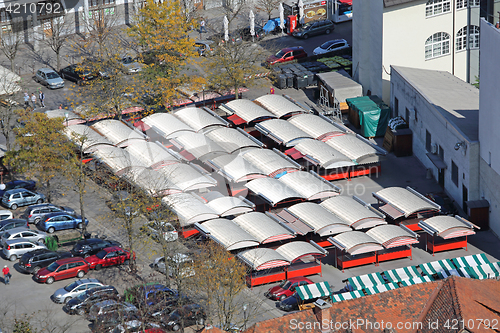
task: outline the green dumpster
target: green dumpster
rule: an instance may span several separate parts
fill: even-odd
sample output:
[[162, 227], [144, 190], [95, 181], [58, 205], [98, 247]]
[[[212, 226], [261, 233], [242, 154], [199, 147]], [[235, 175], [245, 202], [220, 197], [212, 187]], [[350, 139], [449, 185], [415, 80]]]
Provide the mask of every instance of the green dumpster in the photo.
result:
[[361, 130], [361, 134], [365, 137], [369, 137], [384, 136], [387, 128], [390, 115], [390, 108], [377, 96], [372, 95], [346, 99], [346, 103], [349, 105], [350, 111], [353, 115], [350, 119], [354, 119], [357, 124], [352, 124], [356, 127], [360, 126]]

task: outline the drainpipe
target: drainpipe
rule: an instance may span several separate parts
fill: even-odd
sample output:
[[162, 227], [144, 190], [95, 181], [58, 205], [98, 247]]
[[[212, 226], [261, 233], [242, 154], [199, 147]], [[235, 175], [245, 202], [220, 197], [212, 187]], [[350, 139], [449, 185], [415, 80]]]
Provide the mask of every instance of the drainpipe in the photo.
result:
[[470, 37], [471, 17], [471, 0], [467, 1], [467, 21], [466, 48], [466, 82], [470, 84], [470, 51], [471, 53], [470, 46]]
[[451, 52], [452, 56], [452, 73], [450, 74], [454, 75], [455, 63], [455, 52], [456, 48], [455, 44], [456, 40], [456, 32], [455, 34], [456, 29], [455, 25], [456, 17], [456, 6], [455, 1], [452, 1], [453, 18], [452, 35], [452, 45], [450, 45], [450, 48], [452, 48]]

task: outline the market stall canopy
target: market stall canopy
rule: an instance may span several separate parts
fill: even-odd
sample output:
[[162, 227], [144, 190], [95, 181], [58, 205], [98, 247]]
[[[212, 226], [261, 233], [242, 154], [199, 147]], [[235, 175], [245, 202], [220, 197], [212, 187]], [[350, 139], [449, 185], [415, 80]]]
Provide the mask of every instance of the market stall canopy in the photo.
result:
[[309, 139], [300, 141], [297, 145], [285, 151], [285, 153], [295, 159], [303, 158], [312, 164], [319, 166], [325, 169], [334, 169], [358, 165], [346, 156], [325, 143], [317, 140]]
[[295, 162], [289, 159], [277, 150], [261, 149], [252, 149], [247, 151], [241, 155], [245, 160], [249, 162], [266, 175], [270, 177], [274, 177], [281, 174], [290, 172], [294, 172], [301, 169], [301, 166]]
[[343, 220], [322, 206], [318, 204], [310, 202], [302, 202], [285, 209], [288, 213], [297, 218], [314, 230], [314, 232], [322, 236], [326, 236], [340, 233], [352, 230], [347, 222]]
[[215, 191], [211, 191], [200, 195], [206, 201], [206, 205], [212, 209], [221, 217], [238, 215], [251, 212], [254, 210], [255, 206], [253, 203], [241, 196], [240, 197], [224, 196], [219, 192]]
[[342, 125], [337, 124], [333, 122], [329, 119], [325, 117], [311, 114], [298, 114], [287, 120], [295, 126], [315, 139], [324, 142], [334, 136], [344, 134], [345, 130]]
[[375, 227], [367, 231], [366, 234], [370, 236], [376, 240], [383, 245], [386, 249], [402, 246], [414, 244], [419, 243], [418, 236], [416, 233], [404, 226], [400, 226], [396, 225], [387, 224]]
[[324, 282], [317, 283], [304, 285], [296, 287], [297, 294], [302, 301], [307, 300], [324, 297], [329, 297], [332, 293], [328, 282], [324, 281]]
[[230, 153], [234, 153], [250, 147], [255, 148], [262, 148], [263, 144], [255, 138], [240, 129], [236, 129], [224, 127], [219, 127], [205, 133], [206, 136], [221, 147], [225, 152]]
[[471, 271], [466, 267], [461, 267], [463, 268], [458, 268], [450, 270], [443, 270], [437, 273], [438, 277], [441, 279], [445, 279], [450, 276], [455, 276], [468, 278], [472, 278], [479, 279], [479, 277], [473, 272], [475, 271]]
[[367, 295], [372, 295], [399, 288], [399, 287], [397, 284], [393, 283], [388, 283], [386, 284], [373, 286], [364, 288], [364, 292], [365, 291]]
[[183, 191], [188, 191], [217, 186], [217, 181], [208, 175], [208, 173], [196, 165], [190, 164], [176, 163], [178, 164], [174, 164], [166, 165], [157, 170], [161, 172], [167, 177], [177, 186]]
[[195, 130], [183, 122], [172, 114], [168, 113], [156, 113], [148, 116], [142, 119], [142, 122], [151, 128], [156, 132], [163, 137], [167, 139], [174, 138], [182, 134], [195, 132]]
[[119, 147], [124, 147], [128, 145], [131, 141], [136, 140], [146, 140], [147, 137], [142, 133], [136, 130], [131, 128], [121, 121], [111, 119], [102, 120], [90, 126], [99, 133], [104, 136], [110, 141], [114, 144]]
[[384, 219], [384, 215], [377, 211], [372, 207], [356, 197], [336, 196], [323, 201], [320, 205], [327, 209], [345, 221], [354, 229], [364, 229], [387, 223]]
[[[268, 119], [276, 118], [276, 116], [260, 106], [253, 102], [249, 100], [245, 99], [237, 99], [221, 105], [218, 107], [232, 115], [236, 115], [238, 117], [242, 119], [247, 123]], [[231, 120], [231, 116], [227, 119]]]
[[222, 155], [206, 161], [204, 162], [207, 164], [218, 173], [222, 175], [226, 178], [231, 181], [236, 182], [248, 181], [254, 179], [268, 177], [265, 173], [239, 155], [232, 155], [228, 154], [226, 155]]
[[309, 172], [301, 171], [288, 173], [280, 177], [278, 180], [294, 190], [308, 200], [313, 200], [331, 197], [339, 195], [341, 191], [338, 187], [327, 181], [316, 174], [312, 171]]
[[78, 124], [67, 126], [64, 130], [66, 136], [80, 149], [85, 153], [90, 153], [94, 152], [99, 149], [99, 145], [113, 146], [113, 143], [98, 133], [90, 127], [85, 125]]
[[347, 252], [352, 255], [354, 255], [371, 252], [382, 250], [384, 249], [382, 245], [374, 239], [363, 232], [357, 231], [350, 231], [339, 234], [333, 237], [329, 237], [328, 240], [334, 245], [338, 248]]
[[480, 254], [471, 255], [452, 259], [453, 263], [456, 267], [471, 267], [478, 266], [491, 263], [490, 262], [484, 253], [480, 253]]
[[163, 174], [155, 170], [149, 168], [139, 167], [131, 167], [121, 176], [126, 179], [131, 183], [134, 184], [142, 189], [146, 192], [155, 197], [160, 196], [181, 192], [180, 188]]
[[184, 227], [192, 225], [197, 222], [201, 222], [218, 218], [218, 214], [197, 197], [189, 193], [179, 193], [177, 194], [173, 194], [162, 198], [162, 203], [167, 206], [168, 209], [172, 211], [178, 216], [180, 224]]
[[446, 270], [450, 271], [456, 268], [449, 259], [445, 259], [437, 261], [421, 264], [420, 263], [419, 267], [425, 275], [431, 276], [441, 271]]
[[220, 218], [207, 221], [201, 224], [195, 222], [195, 227], [213, 240], [222, 245], [225, 249], [229, 251], [251, 247], [258, 246], [259, 244], [258, 240], [253, 236], [248, 233], [230, 220]]
[[412, 279], [406, 280], [402, 280], [401, 283], [404, 286], [408, 286], [421, 283], [430, 282], [434, 281], [434, 279], [430, 276], [420, 276], [422, 277], [417, 277]]
[[418, 225], [425, 231], [430, 234], [434, 236], [438, 236], [444, 239], [447, 239], [476, 234], [475, 233], [474, 228], [480, 229], [477, 226], [457, 215], [453, 216], [437, 216], [426, 219], [419, 222]]
[[312, 228], [297, 217], [289, 212], [288, 210], [284, 209], [277, 213], [270, 212], [266, 212], [266, 214], [270, 215], [274, 218], [282, 221], [281, 223], [285, 225], [292, 230], [298, 235], [305, 235], [309, 233], [314, 232], [313, 228]]
[[138, 160], [123, 149], [114, 146], [110, 146], [100, 145], [98, 150], [93, 153], [96, 158], [102, 163], [108, 166], [108, 167], [115, 175], [120, 176], [129, 169], [133, 167], [141, 167], [146, 168], [147, 166], [142, 162]]
[[[228, 154], [223, 148], [203, 134], [201, 133], [187, 133], [170, 140], [174, 145], [182, 151], [179, 153], [189, 160], [193, 160], [193, 157], [201, 161], [204, 161], [208, 159], [214, 158], [218, 156]], [[184, 153], [187, 152], [188, 154]]]
[[53, 110], [48, 110], [44, 112], [47, 116], [47, 117], [51, 119], [56, 118], [62, 118], [63, 122], [64, 125], [67, 126], [79, 124], [83, 124], [87, 121], [75, 113], [69, 110], [61, 109], [55, 109]]
[[266, 248], [257, 248], [240, 252], [237, 256], [251, 268], [255, 271], [257, 271], [280, 267], [287, 266], [291, 264], [278, 253], [274, 250]]
[[156, 170], [166, 165], [171, 164], [180, 163], [183, 159], [180, 155], [156, 142], [142, 141], [137, 140], [130, 143], [125, 149], [129, 154], [133, 156], [142, 162], [149, 167]]
[[331, 298], [333, 303], [340, 302], [346, 300], [354, 299], [359, 298], [365, 296], [365, 294], [361, 291], [354, 291], [350, 292], [347, 292], [339, 294], [332, 295], [332, 297]]
[[308, 112], [305, 109], [291, 101], [292, 100], [279, 95], [271, 94], [269, 95], [264, 95], [254, 100], [254, 102], [260, 105], [266, 109], [279, 118], [280, 118], [298, 113], [304, 113]]
[[316, 258], [319, 257], [323, 257], [327, 255], [327, 251], [322, 248], [313, 241], [308, 242], [302, 241], [294, 241], [280, 246], [275, 250], [279, 253], [291, 263], [293, 263], [303, 258], [308, 257], [312, 257]]
[[372, 194], [375, 198], [387, 204], [378, 208], [394, 219], [404, 216], [407, 217], [416, 212], [429, 210], [438, 212], [442, 209], [439, 205], [427, 198], [410, 187], [403, 188], [399, 187], [388, 187]]
[[380, 273], [377, 272], [354, 277], [347, 278], [350, 285], [355, 289], [353, 290], [361, 290], [365, 288], [373, 287], [379, 285], [383, 285], [386, 283]]
[[498, 262], [494, 263], [488, 263], [476, 266], [474, 266], [468, 267], [468, 269], [471, 273], [475, 275], [477, 279], [491, 279], [500, 276], [500, 266]]
[[311, 136], [303, 131], [296, 127], [292, 124], [285, 120], [279, 119], [271, 119], [259, 123], [255, 125], [255, 128], [264, 135], [268, 137], [279, 144], [283, 145], [287, 147], [291, 147], [295, 145], [303, 140], [312, 138]]
[[173, 114], [179, 119], [197, 132], [204, 130], [210, 127], [214, 127], [221, 126], [227, 127], [228, 123], [224, 120], [208, 109], [202, 109], [194, 107], [186, 107], [188, 108], [180, 109]]
[[393, 282], [394, 283], [402, 281], [415, 279], [421, 277], [421, 275], [417, 270], [416, 266], [409, 266], [407, 267], [390, 270], [383, 272], [383, 275], [387, 278], [389, 282]]
[[232, 221], [252, 236], [254, 236], [257, 241], [262, 244], [274, 242], [294, 238], [295, 236], [292, 231], [281, 225], [276, 221], [264, 213], [256, 212], [250, 212], [236, 217]]
[[247, 188], [257, 195], [261, 197], [274, 207], [282, 201], [300, 199], [306, 199], [304, 196], [293, 189], [289, 187], [284, 183], [276, 179], [272, 178], [258, 178], [260, 179], [255, 179], [245, 184]]
[[346, 156], [350, 159], [358, 164], [365, 164], [376, 163], [380, 161], [380, 155], [386, 155], [386, 152], [382, 149], [373, 145], [368, 141], [360, 137], [353, 134], [349, 133], [335, 136], [324, 142], [329, 145]]

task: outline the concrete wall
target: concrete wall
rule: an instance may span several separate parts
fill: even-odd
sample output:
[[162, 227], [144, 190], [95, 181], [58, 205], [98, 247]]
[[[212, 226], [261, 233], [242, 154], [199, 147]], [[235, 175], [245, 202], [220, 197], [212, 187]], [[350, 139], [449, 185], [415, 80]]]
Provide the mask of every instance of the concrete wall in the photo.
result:
[[[444, 189], [462, 208], [462, 184], [468, 188], [468, 200], [474, 200], [479, 199], [479, 142], [466, 142], [467, 148], [465, 154], [463, 148], [456, 151], [454, 147], [456, 143], [466, 140], [435, 108], [432, 104], [428, 101], [408, 82], [404, 79], [393, 69], [391, 77], [392, 96], [392, 104], [397, 97], [399, 104], [399, 112], [401, 116], [405, 117], [406, 108], [416, 110], [417, 118], [412, 111], [409, 124], [413, 134], [413, 152], [426, 168], [431, 169], [434, 179], [438, 182], [438, 170], [426, 154], [426, 131], [430, 132], [432, 143], [442, 147], [444, 154], [444, 161], [447, 166], [445, 172]], [[452, 180], [452, 161], [458, 166], [458, 187]]]

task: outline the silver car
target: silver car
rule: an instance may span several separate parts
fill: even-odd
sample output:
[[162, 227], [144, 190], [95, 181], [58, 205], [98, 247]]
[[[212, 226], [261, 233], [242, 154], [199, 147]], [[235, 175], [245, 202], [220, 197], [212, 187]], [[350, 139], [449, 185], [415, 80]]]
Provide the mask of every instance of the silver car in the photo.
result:
[[53, 204], [45, 203], [47, 204], [34, 205], [27, 207], [25, 211], [21, 217], [28, 220], [29, 223], [33, 223], [38, 224], [44, 215], [57, 212], [64, 212], [75, 216], [75, 211], [71, 208], [62, 206], [58, 206]]
[[1, 236], [0, 241], [1, 245], [4, 246], [8, 240], [23, 239], [37, 243], [45, 243], [45, 239], [48, 235], [46, 233], [38, 230], [32, 230], [28, 228], [24, 227], [19, 227], [7, 231]]
[[80, 279], [73, 282], [69, 284], [62, 288], [56, 290], [53, 295], [51, 295], [50, 299], [56, 303], [67, 303], [69, 300], [78, 296], [87, 290], [96, 287], [104, 285], [98, 280], [93, 278], [88, 278], [84, 279]]
[[38, 82], [46, 86], [51, 89], [63, 88], [64, 86], [64, 82], [62, 78], [60, 77], [58, 73], [51, 69], [47, 68], [43, 68], [38, 70], [34, 78], [36, 82]]
[[9, 190], [5, 192], [2, 198], [2, 204], [10, 209], [15, 210], [20, 206], [25, 206], [35, 204], [41, 204], [45, 200], [45, 196], [43, 194], [39, 193], [32, 192], [28, 190], [20, 188], [21, 189], [17, 189]]
[[23, 254], [34, 250], [41, 249], [46, 249], [45, 245], [41, 243], [36, 243], [23, 239], [16, 239], [14, 240], [8, 240], [5, 245], [2, 251], [6, 258], [10, 260], [10, 261], [14, 261], [22, 257]]
[[154, 269], [162, 273], [171, 277], [180, 277], [185, 278], [190, 277], [195, 275], [194, 264], [192, 259], [188, 255], [181, 253], [177, 253], [171, 257], [167, 257], [167, 261], [164, 257], [159, 257], [155, 259], [152, 265]]
[[142, 69], [142, 64], [141, 64], [136, 61], [130, 56], [126, 56], [121, 59], [122, 66], [123, 65], [125, 68], [125, 73], [130, 74], [136, 73], [141, 71]]

